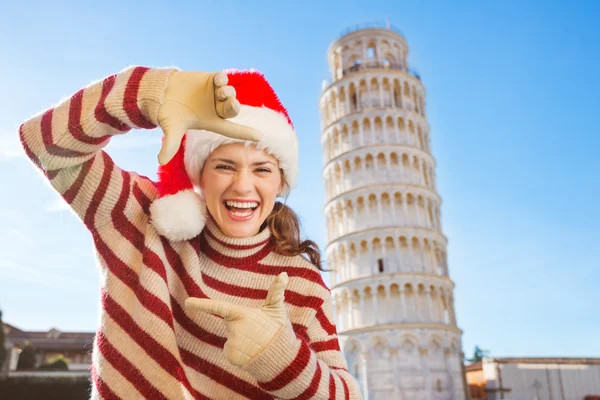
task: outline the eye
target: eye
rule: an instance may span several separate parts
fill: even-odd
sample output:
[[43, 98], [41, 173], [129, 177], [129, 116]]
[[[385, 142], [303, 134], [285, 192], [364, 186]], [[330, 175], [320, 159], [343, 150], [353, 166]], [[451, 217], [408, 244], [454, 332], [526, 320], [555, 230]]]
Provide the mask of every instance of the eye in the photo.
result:
[[270, 173], [271, 171], [270, 169], [266, 168], [259, 168], [255, 171], [261, 173]]
[[233, 168], [229, 165], [225, 165], [221, 164], [216, 166], [216, 169], [226, 170], [233, 171]]

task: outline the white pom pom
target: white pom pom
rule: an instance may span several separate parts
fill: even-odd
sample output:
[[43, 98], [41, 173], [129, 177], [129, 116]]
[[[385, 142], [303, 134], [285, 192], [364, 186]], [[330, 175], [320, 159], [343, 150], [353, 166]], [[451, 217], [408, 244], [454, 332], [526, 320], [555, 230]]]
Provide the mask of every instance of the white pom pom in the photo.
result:
[[153, 201], [150, 208], [151, 221], [157, 232], [161, 235], [172, 241], [177, 241], [188, 240], [195, 237], [201, 233], [206, 221], [206, 208], [204, 203], [199, 194], [192, 190], [185, 190], [175, 194], [164, 196]]

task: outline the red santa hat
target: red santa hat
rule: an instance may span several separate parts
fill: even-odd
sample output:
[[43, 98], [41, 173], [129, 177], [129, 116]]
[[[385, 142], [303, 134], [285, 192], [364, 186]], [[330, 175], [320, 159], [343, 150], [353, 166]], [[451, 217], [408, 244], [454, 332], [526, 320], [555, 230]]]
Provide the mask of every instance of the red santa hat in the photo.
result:
[[151, 221], [157, 232], [172, 241], [188, 240], [198, 235], [204, 227], [207, 216], [207, 211], [199, 185], [200, 172], [209, 155], [218, 147], [224, 144], [241, 142], [266, 151], [277, 159], [284, 174], [284, 188], [280, 196], [286, 196], [296, 184], [298, 169], [298, 141], [290, 118], [271, 86], [260, 72], [252, 70], [247, 71], [229, 70], [225, 72], [228, 77], [228, 85], [236, 89], [236, 97], [241, 106], [238, 115], [228, 121], [248, 126], [262, 132], [263, 136], [259, 142], [244, 141], [239, 139], [234, 139], [208, 131], [197, 131], [191, 130], [187, 132], [177, 153], [169, 163], [159, 166], [157, 184], [159, 196], [150, 206]]

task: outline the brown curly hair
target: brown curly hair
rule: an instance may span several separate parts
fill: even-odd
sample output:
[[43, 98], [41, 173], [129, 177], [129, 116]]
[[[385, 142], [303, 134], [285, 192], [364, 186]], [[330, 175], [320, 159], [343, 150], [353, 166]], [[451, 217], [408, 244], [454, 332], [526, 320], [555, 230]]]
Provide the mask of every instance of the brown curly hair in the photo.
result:
[[300, 227], [300, 223], [297, 214], [289, 207], [286, 204], [276, 201], [272, 211], [263, 224], [261, 230], [268, 227], [274, 239], [275, 245], [274, 252], [285, 256], [289, 256], [304, 255], [314, 265], [321, 271], [329, 271], [321, 266], [321, 255], [317, 244], [310, 240], [301, 240]]

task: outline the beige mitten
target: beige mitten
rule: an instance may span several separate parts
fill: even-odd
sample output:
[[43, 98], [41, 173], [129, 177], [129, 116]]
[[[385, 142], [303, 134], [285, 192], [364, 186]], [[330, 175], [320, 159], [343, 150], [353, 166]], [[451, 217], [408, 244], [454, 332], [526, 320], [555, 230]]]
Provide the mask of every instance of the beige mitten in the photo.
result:
[[224, 346], [224, 353], [227, 360], [236, 366], [243, 367], [247, 365], [266, 348], [273, 337], [282, 326], [289, 324], [289, 321], [284, 302], [284, 292], [288, 282], [287, 273], [282, 272], [273, 282], [268, 292], [267, 297], [260, 308], [254, 308], [236, 305], [223, 301], [208, 299], [188, 298], [185, 302], [186, 308], [203, 311], [222, 316], [227, 324], [228, 338]]
[[169, 77], [163, 100], [158, 111], [158, 124], [162, 128], [165, 138], [158, 156], [158, 160], [161, 165], [168, 163], [178, 150], [183, 137], [188, 130], [206, 130], [226, 136], [244, 140], [259, 141], [262, 135], [259, 131], [249, 127], [233, 123], [224, 119], [237, 116], [241, 106], [235, 97], [235, 89], [227, 84], [228, 80], [227, 75], [221, 72], [217, 73], [173, 71]]

